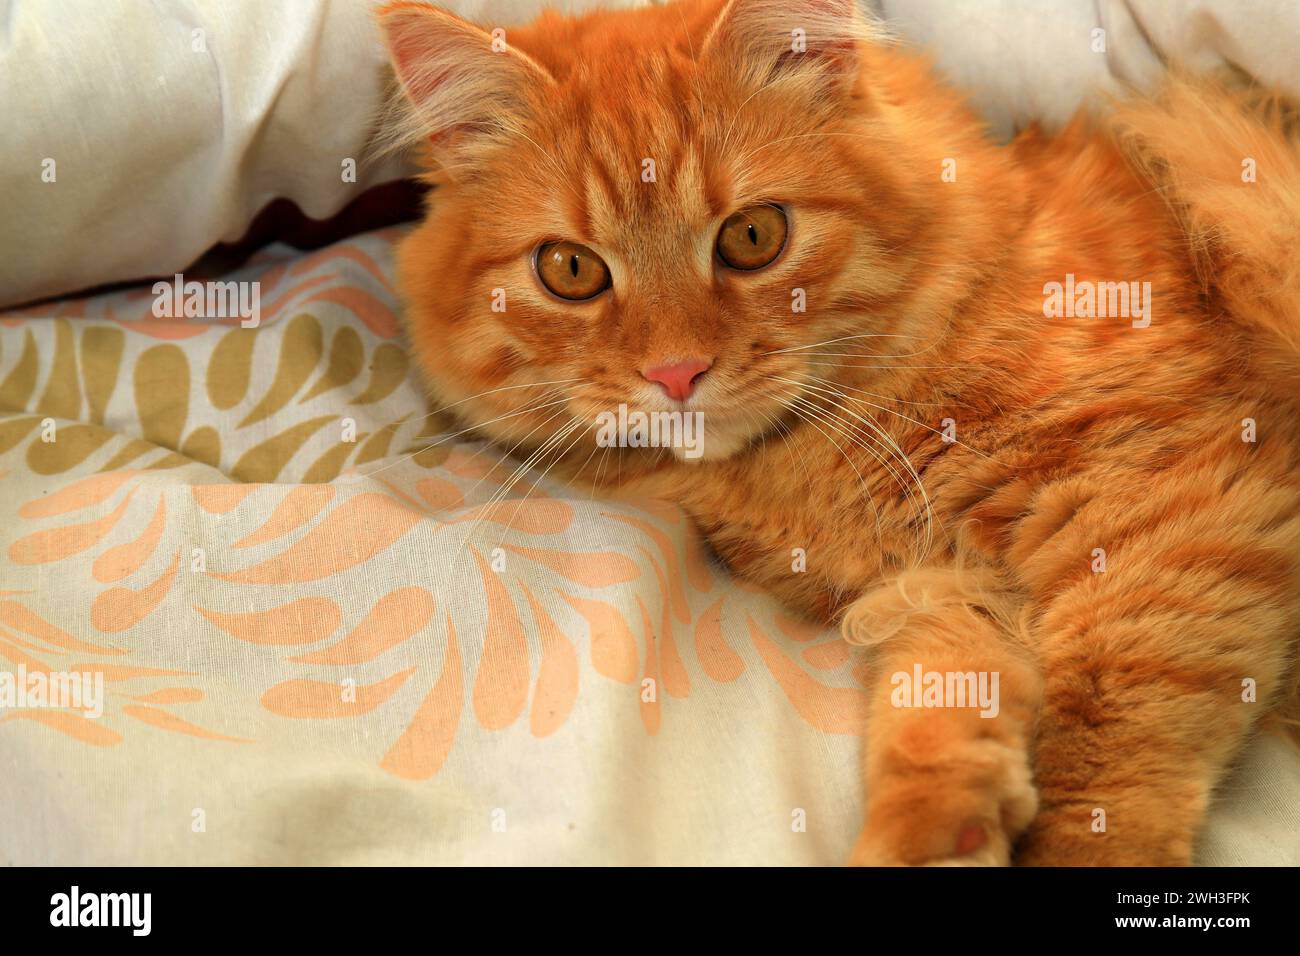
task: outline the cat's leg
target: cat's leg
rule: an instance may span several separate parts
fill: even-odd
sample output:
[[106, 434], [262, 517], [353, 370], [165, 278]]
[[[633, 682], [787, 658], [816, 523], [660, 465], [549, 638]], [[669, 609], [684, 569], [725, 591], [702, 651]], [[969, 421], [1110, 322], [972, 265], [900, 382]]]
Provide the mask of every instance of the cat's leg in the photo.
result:
[[[858, 865], [1007, 865], [1013, 843], [1029, 824], [1038, 806], [1029, 761], [1034, 718], [1039, 702], [1039, 679], [1023, 643], [1014, 637], [1015, 604], [986, 572], [945, 568], [910, 571], [864, 595], [847, 610], [842, 624], [846, 640], [869, 646], [871, 673], [866, 759], [867, 812], [864, 830], [849, 861]], [[945, 687], [936, 698], [933, 674], [945, 679]], [[951, 697], [961, 681], [964, 701]], [[982, 679], [985, 695], [982, 707], [977, 689]]]
[[1299, 625], [1296, 567], [1300, 544], [1295, 491], [1281, 475], [1269, 482], [1226, 469], [1219, 475], [1184, 476], [1118, 500], [1097, 498], [1077, 510], [1054, 538], [1052, 550], [1078, 567], [1091, 546], [1103, 549], [1105, 563], [1080, 574], [1054, 568], [1045, 548], [1032, 563], [1043, 591], [1055, 591], [1036, 608], [1032, 628], [1045, 685], [1034, 765], [1042, 808], [1017, 851], [1017, 863], [1045, 865], [1180, 865], [1192, 862], [1195, 838], [1215, 786], [1266, 709], [1284, 695]]

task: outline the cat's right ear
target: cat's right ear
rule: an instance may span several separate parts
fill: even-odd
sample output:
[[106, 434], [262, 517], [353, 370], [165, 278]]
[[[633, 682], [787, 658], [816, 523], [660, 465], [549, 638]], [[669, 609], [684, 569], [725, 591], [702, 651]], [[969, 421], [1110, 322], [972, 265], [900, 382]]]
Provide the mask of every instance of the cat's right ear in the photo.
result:
[[704, 41], [703, 56], [718, 56], [755, 87], [764, 86], [782, 75], [807, 84], [811, 95], [820, 96], [832, 91], [851, 89], [858, 75], [860, 44], [880, 41], [885, 34], [876, 22], [865, 16], [857, 0], [726, 0]]
[[488, 31], [447, 12], [424, 3], [401, 0], [382, 7], [376, 14], [405, 103], [387, 125], [386, 138], [399, 147], [421, 140], [441, 149], [459, 149], [516, 129], [527, 114], [530, 102], [539, 87], [553, 82], [546, 70], [530, 57], [506, 43], [504, 30]]

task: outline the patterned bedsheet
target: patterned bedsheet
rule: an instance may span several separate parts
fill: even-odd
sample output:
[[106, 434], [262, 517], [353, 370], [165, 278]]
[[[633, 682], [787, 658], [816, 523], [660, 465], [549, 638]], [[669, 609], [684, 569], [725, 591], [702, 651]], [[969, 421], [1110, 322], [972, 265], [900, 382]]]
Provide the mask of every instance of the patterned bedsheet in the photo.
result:
[[[506, 490], [515, 463], [459, 436], [424, 397], [399, 335], [390, 256], [398, 230], [382, 230], [309, 254], [272, 246], [226, 280], [259, 284], [260, 324], [156, 317], [156, 291], [146, 286], [0, 317], [0, 864], [394, 863], [831, 864], [843, 861], [860, 821], [861, 667], [835, 633], [811, 627], [714, 565], [681, 512], [664, 503], [599, 500], [535, 474]], [[1256, 743], [1218, 801], [1201, 856], [1209, 863], [1300, 863], [1300, 761], [1290, 743], [1270, 736]]]

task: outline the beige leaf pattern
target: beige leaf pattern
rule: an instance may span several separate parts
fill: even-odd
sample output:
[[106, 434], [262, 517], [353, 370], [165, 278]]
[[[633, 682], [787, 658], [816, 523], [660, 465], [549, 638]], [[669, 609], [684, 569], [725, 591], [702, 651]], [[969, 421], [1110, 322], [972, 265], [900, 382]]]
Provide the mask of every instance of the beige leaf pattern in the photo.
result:
[[264, 420], [285, 406], [308, 379], [320, 358], [322, 350], [322, 332], [318, 320], [310, 313], [297, 316], [289, 323], [280, 347], [279, 363], [271, 385], [257, 405], [240, 423], [241, 428]]

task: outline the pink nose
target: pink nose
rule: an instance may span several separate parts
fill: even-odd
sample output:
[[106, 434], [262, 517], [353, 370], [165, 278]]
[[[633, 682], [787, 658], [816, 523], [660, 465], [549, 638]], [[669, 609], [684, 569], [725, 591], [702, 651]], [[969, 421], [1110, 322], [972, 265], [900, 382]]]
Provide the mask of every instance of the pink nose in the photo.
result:
[[688, 359], [674, 364], [642, 369], [642, 376], [648, 380], [659, 383], [670, 397], [677, 400], [684, 400], [692, 394], [696, 380], [712, 366], [712, 360]]

